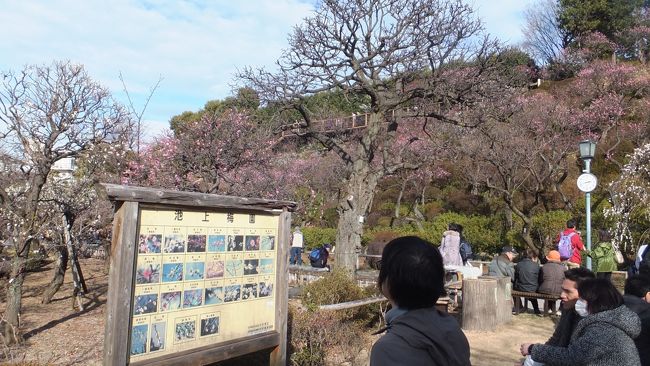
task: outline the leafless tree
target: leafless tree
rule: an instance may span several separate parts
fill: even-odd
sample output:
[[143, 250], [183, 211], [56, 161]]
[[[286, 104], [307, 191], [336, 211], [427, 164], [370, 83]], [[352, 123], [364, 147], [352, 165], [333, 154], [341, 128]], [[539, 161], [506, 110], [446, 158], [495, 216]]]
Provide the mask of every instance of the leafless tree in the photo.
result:
[[[277, 71], [247, 68], [239, 71], [238, 78], [255, 89], [266, 103], [281, 103], [298, 111], [302, 117], [301, 136], [315, 140], [336, 153], [348, 168], [339, 197], [336, 259], [338, 264], [349, 269], [354, 269], [354, 253], [360, 246], [364, 218], [369, 209], [379, 180], [402, 169], [417, 168], [420, 163], [403, 159], [401, 153], [408, 144], [419, 138], [399, 142], [412, 119], [405, 116], [421, 117], [418, 121], [442, 121], [461, 124], [463, 108], [486, 100], [484, 93], [490, 85], [492, 55], [496, 45], [482, 34], [482, 26], [471, 8], [460, 0], [323, 0], [312, 17], [306, 19], [289, 37], [289, 46], [277, 62]], [[321, 92], [340, 89], [345, 94], [367, 98], [369, 115], [366, 128], [355, 134], [329, 134], [313, 128], [314, 115], [305, 105], [305, 97]], [[422, 101], [427, 101], [427, 108], [414, 108]], [[425, 122], [422, 129], [432, 127]]]
[[25, 267], [30, 251], [30, 242], [40, 239], [42, 220], [42, 192], [55, 162], [63, 158], [74, 157], [100, 143], [119, 143], [125, 140], [132, 129], [130, 115], [112, 99], [108, 90], [90, 79], [83, 67], [69, 62], [56, 62], [48, 66], [28, 66], [20, 72], [5, 72], [0, 86], [0, 139], [2, 146], [0, 162], [5, 173], [11, 173], [11, 179], [1, 180], [0, 193], [0, 213], [10, 225], [5, 233], [13, 239], [15, 254], [12, 259], [12, 269], [7, 291], [7, 304], [2, 331], [5, 343], [14, 343], [20, 340], [19, 332], [23, 281], [25, 277]]
[[532, 216], [540, 211], [571, 208], [571, 200], [563, 191], [563, 185], [569, 173], [569, 157], [575, 152], [574, 141], [578, 140], [580, 132], [570, 121], [571, 109], [550, 95], [537, 95], [526, 99], [519, 99], [519, 103], [512, 101], [510, 118], [489, 120], [478, 128], [466, 131], [458, 145], [465, 153], [466, 158], [459, 163], [467, 168], [462, 172], [471, 184], [484, 189], [500, 198], [510, 212], [517, 216], [522, 222], [521, 238], [531, 249], [541, 249], [535, 247], [531, 233], [533, 225]]
[[525, 11], [525, 24], [523, 28], [524, 39], [523, 47], [541, 63], [549, 63], [560, 60], [563, 50], [568, 46], [569, 38], [561, 29], [557, 20], [559, 8], [559, 3], [555, 0], [538, 0]]

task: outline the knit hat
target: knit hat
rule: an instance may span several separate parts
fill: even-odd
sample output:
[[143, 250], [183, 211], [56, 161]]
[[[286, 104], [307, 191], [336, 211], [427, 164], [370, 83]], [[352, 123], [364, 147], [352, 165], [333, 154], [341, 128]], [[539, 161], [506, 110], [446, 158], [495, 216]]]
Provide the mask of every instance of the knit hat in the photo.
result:
[[560, 261], [561, 259], [559, 251], [555, 250], [551, 250], [546, 257], [547, 260], [552, 261]]

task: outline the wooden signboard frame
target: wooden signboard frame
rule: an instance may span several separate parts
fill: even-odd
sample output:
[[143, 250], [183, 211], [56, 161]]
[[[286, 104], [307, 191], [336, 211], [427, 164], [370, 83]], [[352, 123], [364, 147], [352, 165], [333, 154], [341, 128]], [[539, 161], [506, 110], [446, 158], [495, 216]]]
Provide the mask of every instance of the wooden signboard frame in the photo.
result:
[[[112, 242], [110, 251], [111, 263], [109, 273], [109, 282], [104, 347], [104, 366], [131, 365], [199, 365], [212, 363], [263, 350], [273, 348], [270, 355], [270, 366], [286, 365], [287, 311], [288, 289], [288, 257], [291, 220], [291, 212], [295, 209], [296, 203], [288, 201], [276, 201], [175, 191], [140, 187], [103, 184], [108, 197], [115, 205]], [[135, 261], [138, 249], [139, 214], [142, 208], [168, 210], [206, 210], [269, 215], [278, 216], [276, 269], [275, 276], [275, 330], [225, 341], [145, 360], [129, 362], [129, 340], [133, 310], [133, 297], [135, 286]]]

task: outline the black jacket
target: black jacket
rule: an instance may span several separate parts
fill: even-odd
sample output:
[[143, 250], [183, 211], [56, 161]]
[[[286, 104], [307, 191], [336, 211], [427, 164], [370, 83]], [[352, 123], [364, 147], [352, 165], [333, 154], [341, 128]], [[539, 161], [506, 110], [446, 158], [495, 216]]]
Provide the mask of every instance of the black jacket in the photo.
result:
[[578, 323], [582, 318], [572, 309], [567, 310], [562, 308], [561, 316], [558, 322], [553, 334], [549, 340], [545, 344], [547, 345], [561, 347], [567, 347], [570, 341], [572, 335]]
[[435, 307], [411, 310], [395, 318], [389, 325], [388, 332], [373, 345], [370, 360], [370, 366], [393, 366], [397, 365], [420, 366], [470, 366], [470, 351], [468, 342], [455, 319], [445, 314], [441, 314]]
[[641, 333], [635, 340], [642, 366], [650, 366], [650, 305], [641, 299], [630, 295], [624, 295], [624, 302], [627, 307], [638, 315], [641, 320]]
[[528, 258], [525, 258], [519, 262], [515, 268], [515, 276], [514, 289], [518, 291], [532, 292], [536, 292], [538, 288], [538, 283], [540, 267], [539, 263], [535, 262]]

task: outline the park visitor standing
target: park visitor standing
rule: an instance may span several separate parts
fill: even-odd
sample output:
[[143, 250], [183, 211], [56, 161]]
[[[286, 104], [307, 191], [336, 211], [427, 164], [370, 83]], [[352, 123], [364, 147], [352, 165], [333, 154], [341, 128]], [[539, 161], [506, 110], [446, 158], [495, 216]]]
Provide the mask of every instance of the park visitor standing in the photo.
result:
[[616, 263], [614, 250], [611, 241], [611, 234], [606, 230], [599, 230], [599, 242], [593, 250], [589, 253], [586, 254], [592, 257], [593, 263], [593, 270], [596, 274], [596, 278], [604, 278], [611, 281], [611, 276], [613, 271], [617, 270], [618, 267]]
[[447, 230], [444, 232], [439, 249], [442, 256], [444, 266], [463, 266], [463, 261], [460, 254], [460, 245], [461, 237], [459, 225], [455, 223], [450, 223]]
[[303, 241], [304, 237], [299, 227], [295, 227], [294, 232], [292, 236], [291, 242], [290, 257], [290, 264], [295, 264], [302, 265], [302, 258], [301, 254], [303, 249]]
[[445, 294], [444, 283], [445, 272], [441, 256], [433, 244], [414, 236], [396, 238], [388, 243], [382, 253], [381, 264], [377, 285], [393, 306], [386, 314], [387, 332], [373, 345], [370, 358], [370, 366], [418, 365], [447, 366], [461, 366], [470, 365], [470, 351], [468, 342], [455, 319], [437, 310], [435, 305], [439, 297]]
[[582, 260], [580, 252], [585, 250], [585, 247], [581, 239], [580, 234], [575, 228], [576, 226], [576, 222], [573, 218], [566, 222], [566, 229], [558, 235], [557, 244], [557, 248], [562, 261], [566, 261], [567, 266], [570, 268], [580, 267]]

